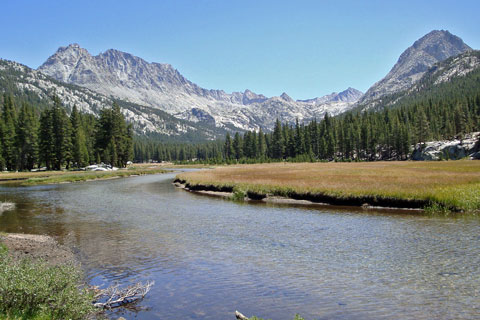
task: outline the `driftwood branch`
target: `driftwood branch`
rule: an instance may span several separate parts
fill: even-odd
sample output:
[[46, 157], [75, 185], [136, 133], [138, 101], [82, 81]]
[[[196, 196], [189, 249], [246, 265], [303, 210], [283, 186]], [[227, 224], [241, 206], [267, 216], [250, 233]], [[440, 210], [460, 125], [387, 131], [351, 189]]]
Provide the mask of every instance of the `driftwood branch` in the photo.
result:
[[118, 284], [109, 287], [105, 289], [94, 288], [95, 292], [94, 301], [94, 306], [98, 308], [106, 309], [110, 309], [119, 307], [128, 304], [136, 302], [144, 298], [154, 284], [154, 280], [145, 284], [139, 283], [123, 288], [119, 288]]
[[235, 311], [235, 313], [236, 319], [241, 320], [248, 320], [248, 318], [241, 313], [237, 311]]

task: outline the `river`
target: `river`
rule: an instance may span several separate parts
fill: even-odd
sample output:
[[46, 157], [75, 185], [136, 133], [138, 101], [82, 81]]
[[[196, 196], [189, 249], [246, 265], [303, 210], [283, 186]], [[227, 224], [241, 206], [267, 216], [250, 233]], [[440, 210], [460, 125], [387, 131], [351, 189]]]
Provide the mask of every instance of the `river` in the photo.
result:
[[186, 192], [173, 186], [174, 173], [81, 183], [26, 187], [0, 186], [0, 200], [17, 203], [16, 209], [0, 215], [0, 231], [54, 235], [60, 242], [72, 247], [80, 259], [89, 282], [96, 285], [126, 284], [154, 279], [155, 285], [141, 304], [143, 310], [137, 312], [125, 311], [114, 315], [142, 319], [234, 319], [234, 311], [238, 310], [248, 316], [255, 315], [276, 320], [291, 320], [296, 312], [308, 319], [478, 319], [480, 315], [480, 219], [476, 217], [432, 217], [419, 215], [334, 209], [330, 208], [240, 203]]

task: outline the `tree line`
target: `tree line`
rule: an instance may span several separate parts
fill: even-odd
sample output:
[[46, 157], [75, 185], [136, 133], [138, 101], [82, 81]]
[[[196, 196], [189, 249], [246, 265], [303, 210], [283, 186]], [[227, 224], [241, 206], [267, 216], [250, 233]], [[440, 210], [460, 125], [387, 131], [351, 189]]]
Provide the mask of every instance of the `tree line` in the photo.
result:
[[413, 145], [423, 145], [426, 141], [458, 138], [462, 139], [465, 133], [480, 131], [480, 70], [458, 79], [438, 85], [422, 84], [426, 89], [411, 93], [400, 98], [394, 95], [385, 99], [382, 105], [366, 110], [358, 108], [333, 118], [327, 114], [321, 119], [315, 119], [309, 123], [301, 124], [297, 120], [296, 124], [281, 123], [278, 119], [272, 132], [252, 131], [241, 133], [227, 134], [224, 140], [197, 145], [166, 144], [155, 142], [135, 141], [135, 160], [140, 161], [182, 161], [194, 160], [198, 162], [217, 163], [248, 163], [286, 160], [291, 161], [363, 161], [386, 160], [407, 160], [411, 154]]
[[11, 171], [20, 170], [30, 170], [37, 167], [45, 167], [49, 170], [57, 170], [83, 167], [90, 164], [102, 162], [113, 166], [124, 167], [128, 161], [133, 160], [133, 133], [131, 125], [127, 125], [119, 106], [114, 103], [112, 107], [103, 109], [97, 119], [94, 115], [80, 113], [75, 105], [69, 116], [57, 95], [52, 97], [52, 104], [41, 111], [25, 102], [18, 103], [13, 96], [4, 94], [2, 101], [3, 106], [0, 121], [0, 168]]

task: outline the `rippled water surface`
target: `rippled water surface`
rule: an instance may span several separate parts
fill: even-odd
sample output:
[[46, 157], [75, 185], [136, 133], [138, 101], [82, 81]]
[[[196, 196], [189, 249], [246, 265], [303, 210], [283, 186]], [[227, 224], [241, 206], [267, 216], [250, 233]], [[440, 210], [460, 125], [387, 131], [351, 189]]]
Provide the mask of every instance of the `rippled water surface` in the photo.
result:
[[300, 207], [244, 204], [189, 193], [172, 187], [173, 174], [168, 174], [84, 183], [42, 186], [24, 188], [0, 187], [0, 200], [17, 202], [17, 209], [0, 215], [0, 231], [49, 234], [75, 249], [83, 264], [90, 282], [95, 284], [128, 283], [155, 279], [156, 284], [141, 305], [148, 309], [136, 313], [126, 312], [123, 317], [144, 319], [234, 319], [233, 311], [280, 320], [292, 319], [296, 312], [309, 319], [480, 319], [480, 220], [476, 218], [447, 218]]

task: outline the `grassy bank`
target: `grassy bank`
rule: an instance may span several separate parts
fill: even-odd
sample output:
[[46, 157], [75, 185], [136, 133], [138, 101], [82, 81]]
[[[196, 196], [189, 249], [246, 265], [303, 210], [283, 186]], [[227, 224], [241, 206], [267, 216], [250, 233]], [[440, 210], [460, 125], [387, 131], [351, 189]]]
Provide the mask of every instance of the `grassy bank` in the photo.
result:
[[81, 281], [81, 274], [74, 266], [66, 265], [50, 265], [46, 261], [26, 259], [16, 260], [9, 256], [7, 247], [0, 241], [0, 319], [84, 319], [95, 311], [92, 304], [93, 294], [84, 288], [78, 288]]
[[222, 167], [212, 170], [184, 173], [176, 177], [187, 185], [192, 190], [232, 191], [240, 195], [244, 194], [254, 199], [261, 199], [268, 196], [277, 196], [321, 202], [337, 205], [361, 205], [365, 204], [391, 207], [410, 208], [430, 208], [434, 210], [446, 210], [475, 212], [480, 210], [480, 161], [447, 161], [443, 162], [376, 162], [354, 163], [278, 163]]
[[125, 169], [114, 171], [56, 171], [34, 172], [0, 173], [0, 183], [16, 183], [27, 186], [29, 185], [48, 184], [78, 182], [84, 181], [108, 179], [139, 175], [165, 173], [167, 171], [157, 166], [142, 166], [140, 167], [132, 167]]

